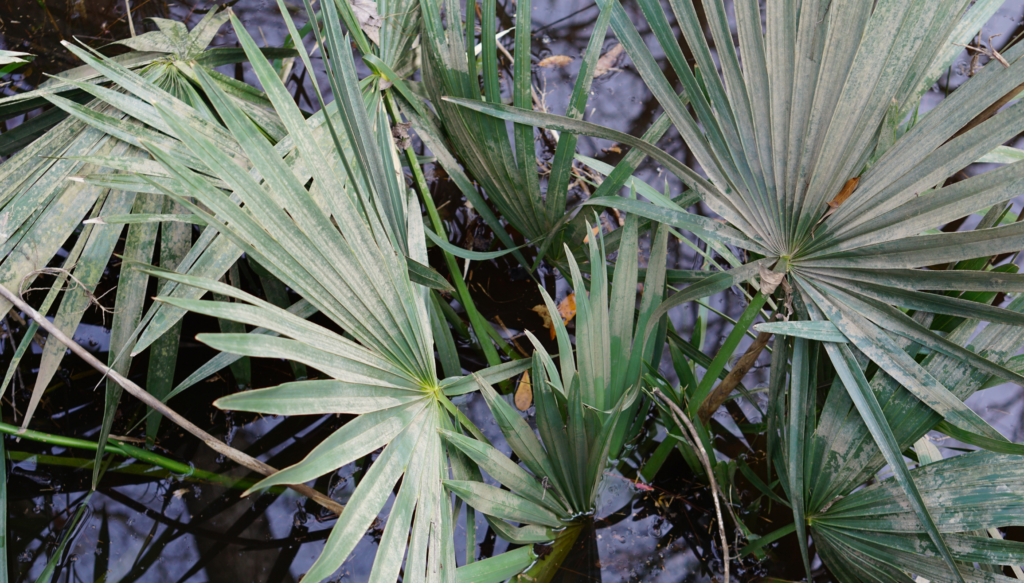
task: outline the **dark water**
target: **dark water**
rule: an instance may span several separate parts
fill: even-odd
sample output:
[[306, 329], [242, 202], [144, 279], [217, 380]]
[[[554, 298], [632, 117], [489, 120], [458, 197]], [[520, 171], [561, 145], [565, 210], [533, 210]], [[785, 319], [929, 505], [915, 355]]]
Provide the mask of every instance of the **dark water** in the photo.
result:
[[[52, 581], [240, 582], [296, 582], [319, 555], [334, 519], [290, 491], [240, 498], [241, 489], [205, 482], [190, 474], [175, 475], [132, 460], [116, 459], [88, 504], [90, 510], [72, 536]], [[630, 483], [653, 441], [649, 440], [608, 475], [592, 534], [565, 565], [564, 578], [582, 581], [639, 581], [650, 582], [709, 581], [719, 566], [711, 500], [675, 452], [646, 491]], [[9, 560], [11, 581], [34, 581], [40, 575], [89, 489], [92, 453], [9, 438]], [[124, 0], [6, 0], [0, 8], [0, 48], [32, 52], [39, 57], [12, 85], [0, 89], [5, 94], [34, 87], [49, 73], [77, 65], [58, 40], [77, 38], [95, 47], [129, 36]], [[224, 413], [210, 406], [213, 400], [237, 389], [227, 371], [176, 398], [171, 405], [200, 426], [277, 468], [295, 463], [347, 418], [286, 418]], [[69, 357], [35, 416], [34, 430], [95, 440], [101, 416], [102, 389], [95, 391], [99, 376]], [[639, 136], [661, 111], [624, 55], [618, 71], [595, 80], [585, 119]], [[475, 266], [473, 294], [485, 316], [516, 332], [541, 326], [530, 309], [541, 302], [534, 287], [517, 278], [512, 265], [499, 261]], [[590, 38], [597, 12], [591, 0], [534, 0], [534, 62], [552, 55], [580, 56]], [[165, 421], [155, 449], [159, 454], [239, 479], [253, 479]], [[969, 403], [1008, 437], [1020, 442], [1021, 387], [1002, 387], [977, 394]], [[231, 5], [259, 43], [279, 47], [285, 32], [273, 0], [241, 0]], [[565, 68], [535, 68], [535, 81], [552, 113], [563, 113], [579, 64], [579, 58]], [[775, 548], [767, 562], [745, 564], [738, 577], [749, 582], [766, 575], [799, 581], [804, 574], [793, 558], [798, 551], [791, 540]], [[467, 213], [451, 183], [440, 177], [430, 182], [439, 206], [450, 201], [445, 218], [465, 240], [486, 236], [486, 230]], [[133, 1], [133, 18], [138, 33], [146, 29], [142, 17], [163, 16], [195, 23], [210, 3]], [[216, 330], [216, 322], [188, 316], [183, 333], [178, 382], [214, 354], [193, 340], [196, 333]], [[357, 583], [367, 579], [381, 531], [369, 532], [334, 580]], [[37, 348], [2, 401], [3, 421], [17, 424], [13, 409], [24, 410], [39, 357]], [[353, 463], [316, 483], [344, 504], [363, 468]], [[109, 335], [98, 313], [89, 313], [75, 337], [104, 357]], [[291, 380], [286, 362], [254, 359], [251, 364], [257, 388]], [[986, 26], [986, 35], [1004, 31], [1004, 43], [1018, 30], [1023, 0], [1013, 0]], [[497, 444], [504, 441], [481, 401], [470, 395], [458, 403]], [[638, 173], [653, 186], [679, 192], [679, 182], [649, 160]], [[735, 430], [720, 437], [719, 449], [732, 458], [759, 448]], [[298, 66], [289, 83], [302, 107], [314, 110], [310, 76]], [[766, 534], [791, 519], [782, 508], [747, 518], [750, 526]], [[613, 164], [619, 159], [609, 143], [581, 137], [578, 151]], [[126, 396], [113, 433], [127, 435], [143, 411]], [[478, 522], [477, 558], [499, 553], [508, 547]], [[0, 370], [13, 350], [9, 333], [20, 339], [22, 328], [9, 318], [0, 332]], [[669, 267], [688, 269], [699, 267], [692, 249], [672, 243]], [[697, 307], [687, 307], [672, 314], [674, 326], [687, 338], [692, 329]], [[705, 351], [711, 352], [730, 327], [724, 319], [712, 319]], [[689, 155], [673, 130], [658, 144], [682, 161]], [[934, 101], [965, 78], [958, 65], [929, 97]], [[744, 307], [730, 295], [715, 298], [712, 307], [735, 317]], [[499, 2], [499, 31], [512, 26], [513, 3]], [[634, 3], [624, 3], [642, 34], [648, 30]], [[745, 380], [748, 387], [765, 383], [765, 368], [759, 367]], [[236, 46], [234, 34], [225, 26], [214, 45]], [[221, 72], [254, 82], [247, 68], [230, 66]], [[729, 414], [757, 419], [751, 408], [741, 404]], [[105, 276], [100, 293], [116, 284], [116, 268]], [[145, 357], [132, 367], [137, 381], [144, 381]], [[734, 428], [729, 415], [720, 414], [721, 423]], [[651, 40], [650, 47], [662, 62], [660, 48]], [[466, 543], [457, 540], [461, 564]], [[566, 287], [549, 276], [551, 289]], [[306, 19], [300, 10], [294, 13], [299, 25]], [[815, 562], [823, 582], [829, 577]], [[741, 503], [753, 496], [741, 490]], [[463, 521], [456, 537], [466, 536]], [[610, 33], [605, 48], [616, 44]]]

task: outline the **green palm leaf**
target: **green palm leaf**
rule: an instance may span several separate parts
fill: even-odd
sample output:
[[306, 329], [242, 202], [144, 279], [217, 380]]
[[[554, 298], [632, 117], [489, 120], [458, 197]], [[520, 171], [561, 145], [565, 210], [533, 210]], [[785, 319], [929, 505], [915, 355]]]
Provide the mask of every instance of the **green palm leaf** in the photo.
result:
[[[460, 105], [507, 120], [615, 140], [641, 150], [673, 171], [730, 225], [711, 228], [681, 210], [623, 200], [610, 205], [691, 230], [699, 236], [758, 251], [803, 282], [796, 292], [804, 303], [822, 309], [838, 330], [885, 372], [953, 425], [1001, 438], [966, 407], [950, 383], [921, 368], [888, 333], [902, 333], [987, 374], [1014, 375], [977, 351], [958, 350], [925, 324], [912, 325], [895, 307], [1019, 326], [1019, 316], [986, 304], [922, 291], [962, 287], [1017, 292], [1018, 281], [980, 265], [962, 277], [934, 275], [928, 267], [1019, 251], [1024, 245], [1020, 227], [987, 225], [971, 232], [928, 234], [932, 228], [1010, 200], [1019, 191], [1016, 163], [945, 187], [942, 182], [1024, 129], [1018, 104], [960, 132], [981, 112], [1020, 84], [1024, 49], [1019, 43], [1006, 51], [1007, 66], [986, 67], [908, 129], [895, 128], [934, 80], [933, 71], [956, 56], [948, 47], [975, 32], [994, 4], [982, 3], [961, 20], [968, 4], [962, 0], [857, 2], [769, 2], [764, 32], [759, 8], [753, 1], [737, 2], [738, 52], [731, 39], [724, 4], [715, 0], [702, 1], [723, 73], [718, 77], [707, 40], [692, 1], [671, 2], [673, 12], [700, 72], [687, 63], [659, 3], [640, 2], [646, 18], [690, 98], [695, 117], [685, 110], [618, 2], [598, 1], [611, 15], [613, 30], [710, 180], [704, 180], [648, 143], [577, 121], [482, 101], [451, 99]], [[842, 379], [871, 430], [891, 465], [902, 461], [893, 432], [859, 375], [862, 365], [842, 356], [848, 347], [826, 343], [837, 369], [850, 371]], [[933, 523], [905, 471], [898, 474], [923, 524]], [[950, 571], [954, 561], [933, 528], [928, 532]], [[704, 75], [706, 92], [696, 83], [697, 72]]]
[[[450, 490], [493, 521], [508, 520], [535, 527], [566, 527], [555, 540], [556, 553], [565, 552], [578, 534], [579, 524], [569, 522], [572, 518], [592, 511], [610, 458], [617, 457], [623, 443], [633, 437], [628, 431], [639, 410], [639, 376], [653, 357], [655, 343], [646, 343], [647, 331], [665, 315], [657, 309], [664, 293], [667, 229], [660, 229], [654, 236], [652, 259], [638, 313], [636, 309], [637, 261], [633, 255], [637, 246], [639, 216], [631, 214], [624, 228], [623, 247], [615, 266], [613, 281], [609, 284], [603, 236], [590, 238], [590, 280], [585, 279], [572, 253], [565, 249], [577, 295], [576, 354], [552, 299], [540, 288], [550, 313], [559, 348], [559, 366], [533, 334], [526, 332], [534, 347], [531, 376], [539, 437], [524, 418], [481, 377], [476, 378], [488, 406], [509, 445], [526, 468], [513, 463], [487, 443], [454, 433], [444, 433], [446, 440], [478, 464], [480, 468], [511, 491], [505, 492], [480, 483], [480, 478], [446, 483]], [[547, 582], [555, 573], [547, 563], [534, 574]], [[499, 535], [515, 543], [519, 532], [509, 532], [507, 527], [494, 528]]]
[[[149, 88], [197, 107], [177, 110], [207, 123], [213, 131], [220, 131], [188, 75], [202, 69], [209, 42], [228, 16], [212, 11], [191, 31], [171, 21], [158, 21], [158, 30], [133, 39], [137, 50], [105, 61], [109, 66], [101, 66], [93, 53], [73, 48], [88, 64], [54, 77], [33, 91], [0, 100], [0, 115], [6, 118], [50, 101], [57, 105], [31, 124], [31, 130], [5, 134], [3, 142], [22, 149], [0, 166], [0, 248], [0, 280], [6, 287], [26, 289], [45, 275], [57, 275], [40, 307], [50, 310], [62, 288], [75, 288], [61, 298], [55, 317], [61, 329], [69, 333], [77, 327], [87, 309], [98, 305], [94, 293], [123, 229], [122, 224], [83, 224], [84, 219], [110, 215], [149, 215], [182, 210], [149, 187], [138, 189], [119, 172], [140, 167], [153, 171], [156, 166], [139, 146], [138, 138], [164, 139], [151, 129], [167, 129], [161, 118], [128, 93]], [[162, 238], [160, 264], [173, 270], [189, 259], [192, 227], [181, 224], [152, 224], [135, 223], [129, 228], [124, 255], [128, 261], [152, 262], [156, 238]], [[110, 361], [116, 370], [126, 372], [131, 362], [125, 353], [131, 350], [144, 299], [145, 274], [125, 273], [116, 299], [122, 308], [113, 311]], [[149, 383], [156, 395], [168, 392], [177, 350], [176, 334], [163, 339], [150, 360]], [[55, 344], [45, 350], [24, 423], [29, 424], [39, 399], [63, 360], [64, 351]], [[283, 134], [272, 112], [265, 110], [266, 98], [253, 89], [244, 100], [232, 96], [260, 121], [262, 130], [278, 138]], [[76, 233], [79, 239], [64, 263], [51, 263], [61, 246]], [[110, 418], [119, 388], [108, 385]], [[20, 362], [19, 356], [10, 363], [6, 377], [10, 377]], [[238, 62], [246, 57], [240, 53], [220, 61]], [[197, 167], [203, 166], [199, 160], [190, 160]]]
[[[976, 531], [1018, 524], [1021, 520], [1019, 477], [1020, 457], [986, 452], [976, 452], [925, 465], [911, 472], [952, 555], [968, 580], [993, 580], [972, 565], [1019, 565], [1024, 559], [1024, 543], [977, 536]], [[897, 566], [934, 581], [952, 581], [947, 569], [916, 519], [903, 507], [901, 490], [893, 478], [861, 490], [838, 501], [826, 510], [810, 518], [813, 533], [826, 556], [834, 556], [850, 578], [868, 578], [877, 570], [899, 577]]]
[[[455, 517], [444, 484], [449, 477], [449, 463], [441, 433], [469, 423], [445, 397], [445, 389], [456, 391], [461, 379], [437, 379], [427, 288], [412, 282], [410, 262], [419, 265], [421, 279], [426, 272], [426, 238], [418, 202], [385, 175], [394, 175], [393, 157], [384, 153], [355, 80], [354, 64], [344, 47], [332, 4], [328, 4], [326, 43], [333, 48], [329, 74], [339, 98], [314, 125], [308, 122], [239, 22], [234, 21], [242, 46], [289, 136], [276, 146], [209, 73], [197, 67], [195, 77], [224, 128], [211, 125], [198, 110], [102, 59], [84, 55], [132, 90], [122, 97], [102, 94], [127, 109], [134, 120], [162, 130], [167, 136], [119, 128], [105, 118], [90, 117], [89, 122], [117, 129], [150, 153], [160, 169], [147, 168], [136, 176], [217, 232], [179, 273], [143, 268], [133, 273], [164, 278], [161, 297], [140, 342], [152, 342], [187, 310], [262, 329], [263, 333], [200, 335], [199, 341], [236, 356], [285, 358], [319, 370], [330, 379], [303, 381], [234, 395], [217, 402], [221, 407], [272, 414], [353, 413], [357, 418], [334, 433], [303, 460], [258, 484], [256, 488], [309, 481], [384, 447], [353, 494], [327, 542], [325, 552], [305, 576], [312, 581], [324, 580], [338, 568], [382, 509], [397, 481], [403, 480], [386, 526], [370, 580], [395, 581], [405, 557], [405, 578], [458, 581], [452, 537]], [[312, 310], [290, 311], [211, 278], [244, 253], [347, 333], [346, 337], [304, 319]], [[468, 572], [492, 578], [524, 566], [531, 553], [519, 553]], [[481, 372], [485, 378], [499, 382], [522, 369], [515, 364]], [[206, 291], [213, 292], [216, 301], [197, 300]], [[72, 113], [86, 117], [86, 112], [64, 103]], [[156, 226], [144, 221], [132, 227]]]

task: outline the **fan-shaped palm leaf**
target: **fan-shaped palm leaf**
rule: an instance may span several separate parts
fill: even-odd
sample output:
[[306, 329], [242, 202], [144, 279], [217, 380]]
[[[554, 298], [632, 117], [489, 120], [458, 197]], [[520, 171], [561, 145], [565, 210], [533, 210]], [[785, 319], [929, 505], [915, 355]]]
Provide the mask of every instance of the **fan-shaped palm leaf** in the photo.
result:
[[[299, 463], [261, 482], [256, 488], [311, 480], [384, 447], [358, 486], [328, 540], [323, 555], [305, 576], [312, 581], [325, 580], [339, 567], [380, 512], [399, 479], [403, 481], [386, 524], [371, 581], [396, 581], [405, 556], [405, 579], [462, 580], [456, 572], [452, 534], [455, 515], [441, 482], [448, 477], [447, 455], [439, 431], [453, 431], [464, 422], [445, 394], [464, 394], [468, 379], [437, 380], [427, 289], [410, 281], [409, 261], [426, 263], [426, 241], [418, 202], [385, 176], [396, 172], [389, 142], [377, 141], [333, 7], [325, 5], [326, 34], [321, 49], [334, 56], [327, 74], [335, 91], [337, 117], [324, 117], [327, 135], [319, 141], [273, 69], [237, 20], [233, 22], [255, 71], [288, 132], [298, 158], [285, 158], [203, 70], [196, 73], [226, 131], [206, 122], [172, 96], [139, 83], [134, 88], [130, 110], [173, 138], [169, 148], [143, 135], [136, 138], [160, 165], [162, 175], [137, 174], [153, 189], [177, 201], [237, 249], [258, 262], [356, 341], [210, 278], [145, 269], [199, 293], [160, 298], [167, 306], [262, 328], [271, 334], [210, 334], [199, 339], [220, 350], [242, 356], [286, 358], [320, 370], [333, 380], [304, 381], [237, 394], [217, 401], [224, 408], [279, 414], [358, 414]], [[533, 560], [529, 549], [470, 568], [487, 581], [521, 569]], [[511, 364], [481, 373], [493, 383], [523, 370], [523, 365]], [[232, 302], [194, 300], [207, 291], [236, 300]], [[350, 144], [352, 156], [340, 144]], [[129, 81], [131, 72], [118, 72]]]
[[[112, 78], [89, 64], [50, 79], [36, 90], [0, 100], [0, 116], [11, 117], [55, 99], [59, 105], [4, 134], [0, 150], [18, 152], [0, 166], [0, 247], [0, 283], [11, 288], [26, 290], [42, 276], [55, 276], [40, 309], [48, 312], [66, 287], [54, 320], [66, 333], [75, 330], [89, 306], [99, 304], [94, 293], [123, 229], [123, 223], [102, 221], [101, 216], [148, 215], [181, 212], [181, 208], [158, 194], [135, 188], [117, 171], [155, 167], [131, 136], [147, 135], [138, 120], [120, 108], [128, 87], [106, 88]], [[181, 23], [154, 18], [159, 29], [123, 42], [134, 51], [108, 61], [122, 70], [135, 69], [147, 83], [198, 109], [195, 115], [213, 119], [195, 83], [196, 70], [206, 71], [267, 134], [280, 139], [283, 129], [262, 93], [216, 73], [211, 67], [246, 59], [241, 49], [207, 49], [209, 44], [228, 15], [212, 10], [189, 32]], [[126, 272], [120, 282], [112, 324], [111, 365], [124, 373], [131, 359], [118, 357], [132, 345], [131, 334], [141, 315], [146, 275]], [[191, 243], [191, 226], [181, 222], [165, 224], [158, 235], [162, 238], [160, 264], [172, 269], [188, 259]], [[177, 351], [176, 335], [168, 335], [155, 349], [150, 362], [149, 388], [160, 396], [169, 390]], [[159, 229], [156, 223], [135, 223], [129, 228], [123, 257], [129, 261], [151, 261]], [[48, 386], [66, 351], [57, 343], [44, 347], [40, 369], [23, 424], [28, 425], [44, 389]], [[65, 259], [55, 260], [58, 251], [74, 233], [78, 238]], [[110, 418], [120, 389], [111, 383], [108, 387]], [[6, 388], [21, 359], [17, 357], [10, 363], [2, 386]], [[21, 355], [35, 334], [35, 323], [23, 337]], [[91, 125], [84, 117], [106, 120], [107, 126]], [[68, 117], [71, 109], [78, 111], [80, 117]], [[266, 51], [281, 56], [291, 51]], [[159, 419], [152, 418], [151, 431]]]
[[[926, 74], [952, 59], [949, 43], [963, 40], [961, 18], [968, 5], [964, 0], [855, 2], [769, 1], [765, 31], [756, 1], [736, 2], [739, 50], [734, 45], [722, 1], [702, 1], [723, 75], [706, 74], [717, 69], [692, 1], [676, 0], [670, 3], [686, 43], [703, 74], [705, 92], [678, 45], [659, 2], [641, 1], [645, 16], [687, 91], [695, 116], [684, 108], [621, 7], [613, 0], [597, 2], [611, 12], [612, 27], [656, 97], [671, 118], [709, 180], [678, 164], [666, 164], [736, 231], [729, 243], [764, 255], [793, 276], [809, 317], [828, 321], [884, 371], [954, 426], [1004, 441], [943, 384], [900, 350], [890, 333], [940, 346], [940, 336], [923, 326], [915, 326], [892, 307], [1019, 325], [1023, 321], [1013, 312], [961, 299], [928, 294], [924, 290], [1018, 291], [1019, 275], [987, 272], [984, 263], [963, 279], [936, 277], [922, 268], [1020, 250], [1024, 245], [1024, 226], [1018, 224], [960, 233], [921, 234], [953, 220], [1009, 200], [1018, 193], [1018, 163], [947, 186], [942, 181], [1020, 132], [1024, 126], [1021, 105], [1011, 106], [979, 124], [967, 125], [998, 99], [1015, 89], [1024, 77], [1024, 44], [1006, 49], [1007, 68], [997, 63], [978, 73], [904, 132], [895, 130], [935, 79]], [[830, 355], [850, 395], [900, 481], [949, 570], [955, 565], [909, 476], [892, 432], [845, 348], [828, 344]], [[519, 123], [554, 126], [561, 130], [611, 137], [589, 125], [496, 104], [456, 100], [461, 105]], [[691, 230], [697, 220], [679, 211], [673, 221], [654, 206], [630, 209]], [[1016, 382], [1020, 376], [962, 351], [956, 356]], [[631, 144], [667, 163], [665, 154], [635, 140]], [[861, 279], [865, 270], [875, 275], [874, 282]], [[981, 3], [971, 10], [986, 11], [992, 3]]]

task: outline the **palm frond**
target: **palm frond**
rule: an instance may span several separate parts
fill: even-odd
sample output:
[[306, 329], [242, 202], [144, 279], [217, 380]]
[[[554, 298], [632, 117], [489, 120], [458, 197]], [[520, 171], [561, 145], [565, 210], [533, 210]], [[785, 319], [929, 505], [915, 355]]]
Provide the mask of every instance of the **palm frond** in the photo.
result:
[[[995, 3], [981, 3], [962, 18], [969, 4], [962, 0], [863, 3], [769, 2], [763, 31], [760, 11], [754, 1], [737, 2], [738, 51], [730, 35], [724, 4], [714, 0], [702, 2], [723, 71], [719, 77], [693, 2], [675, 1], [670, 5], [699, 71], [687, 63], [659, 3], [641, 2], [645, 16], [688, 94], [695, 117], [685, 110], [618, 2], [599, 0], [598, 4], [611, 12], [611, 27], [711, 181], [665, 159], [665, 163], [741, 236], [726, 241], [756, 251], [785, 268], [808, 312], [799, 317], [829, 322], [885, 373], [953, 426], [1004, 440], [964, 404], [954, 385], [941, 382], [903, 352], [892, 331], [939, 348], [967, 366], [1016, 378], [1014, 374], [981, 355], [955, 349], [926, 325], [908, 323], [900, 308], [1019, 326], [1019, 318], [1008, 311], [964, 299], [924, 293], [931, 267], [1021, 250], [1024, 244], [1018, 225], [988, 226], [970, 232], [929, 234], [933, 228], [1008, 201], [1018, 192], [1015, 163], [947, 187], [943, 181], [1020, 132], [1024, 125], [1014, 105], [978, 124], [971, 121], [1021, 83], [1024, 45], [1017, 44], [1004, 51], [1007, 64], [986, 67], [925, 115], [915, 115], [905, 130], [900, 125], [935, 78], [936, 67], [945, 67], [956, 54], [949, 46], [975, 33]], [[846, 344], [824, 344], [862, 419], [888, 460], [949, 571], [958, 571], [907, 471], [894, 433], [864, 375]], [[460, 105], [513, 121], [623, 141], [611, 131], [498, 104], [457, 100]], [[723, 237], [676, 210], [628, 203], [631, 210], [726, 242]], [[1012, 293], [1016, 282], [982, 264], [965, 273], [963, 284]], [[628, 144], [663, 162], [665, 153], [634, 138]], [[857, 280], [864, 271], [872, 274], [870, 283]], [[702, 74], [706, 92], [696, 81]]]
[[[63, 331], [73, 332], [89, 307], [99, 306], [95, 291], [123, 229], [123, 224], [103, 223], [102, 216], [150, 215], [181, 210], [152, 189], [135, 187], [121, 172], [141, 168], [152, 173], [154, 165], [140, 145], [139, 138], [164, 139], [156, 130], [167, 129], [154, 110], [137, 107], [129, 92], [152, 88], [198, 108], [190, 114], [209, 123], [216, 123], [189, 76], [206, 69], [207, 46], [228, 16], [213, 10], [189, 32], [179, 23], [157, 19], [159, 29], [126, 42], [137, 50], [105, 61], [104, 68], [93, 54], [74, 48], [88, 63], [51, 79], [34, 91], [0, 100], [0, 116], [9, 117], [50, 102], [56, 106], [35, 119], [45, 118], [47, 123], [29, 123], [31, 130], [5, 134], [12, 148], [23, 147], [0, 167], [0, 224], [4, 260], [0, 260], [0, 281], [10, 288], [27, 290], [39, 279], [55, 275], [41, 307], [50, 310], [61, 290], [67, 288], [54, 317]], [[171, 269], [188, 260], [191, 244], [191, 226], [184, 224], [167, 224], [161, 230], [156, 222], [129, 227], [125, 259], [150, 263], [158, 236], [163, 240], [160, 264]], [[131, 359], [119, 357], [132, 346], [132, 333], [139, 321], [147, 275], [127, 273], [117, 294], [123, 308], [113, 313], [111, 363], [119, 371], [126, 372]], [[64, 351], [56, 343], [45, 349], [24, 423], [29, 424], [40, 397], [63, 360]], [[158, 354], [151, 359], [150, 382], [157, 393], [166, 392], [177, 349], [176, 336], [162, 340]], [[280, 139], [283, 132], [261, 93], [250, 89], [245, 98], [233, 96], [259, 122], [263, 132]], [[66, 241], [77, 236], [71, 255], [61, 261], [56, 255]], [[244, 53], [218, 57], [222, 62], [237, 62], [245, 58]], [[7, 378], [19, 364], [20, 356], [9, 365]], [[112, 399], [119, 389], [113, 384], [107, 388]], [[100, 219], [92, 224], [83, 224], [84, 219]], [[219, 87], [233, 87], [228, 83], [218, 81]]]
[[[304, 118], [275, 72], [237, 20], [233, 20], [243, 48], [289, 136], [276, 146], [209, 73], [196, 68], [196, 79], [223, 128], [210, 124], [197, 109], [101, 58], [85, 56], [131, 91], [119, 102], [133, 118], [167, 134], [159, 143], [147, 132], [129, 136], [159, 164], [161, 177], [142, 172], [135, 176], [220, 234], [206, 243], [208, 251], [177, 272], [141, 268], [133, 273], [164, 278], [158, 309], [153, 310], [140, 342], [152, 342], [187, 310], [262, 329], [263, 333], [200, 335], [199, 340], [221, 351], [244, 357], [282, 357], [324, 372], [333, 380], [302, 381], [233, 395], [217, 402], [220, 407], [273, 414], [345, 413], [359, 415], [318, 446], [307, 458], [258, 484], [254, 488], [311, 480], [384, 446], [383, 451], [360, 482], [328, 540], [324, 553], [305, 576], [314, 582], [328, 578], [349, 555], [363, 532], [373, 523], [400, 478], [403, 482], [384, 530], [371, 581], [395, 580], [405, 557], [405, 577], [456, 582], [464, 576], [456, 570], [452, 531], [456, 519], [443, 483], [449, 476], [448, 454], [439, 434], [469, 423], [444, 396], [460, 379], [439, 382], [435, 364], [429, 290], [411, 280], [426, 263], [426, 238], [419, 205], [395, 181], [395, 159], [375, 136], [373, 116], [356, 85], [354, 64], [338, 25], [333, 3], [324, 5], [327, 29], [320, 42], [332, 48], [329, 77], [338, 97], [315, 125]], [[211, 278], [244, 253], [305, 299], [309, 306], [289, 311]], [[492, 578], [522, 569], [535, 558], [529, 550], [482, 563], [471, 570]], [[317, 310], [350, 336], [345, 337], [302, 318]], [[522, 369], [513, 365], [482, 373], [497, 382]], [[150, 194], [161, 207], [143, 209], [145, 217], [164, 210], [163, 197]], [[213, 292], [215, 301], [198, 300], [206, 292]], [[140, 222], [133, 227], [155, 227], [155, 223]], [[72, 115], [88, 116], [68, 105]], [[91, 123], [112, 124], [93, 116]], [[219, 244], [217, 255], [203, 260]]]

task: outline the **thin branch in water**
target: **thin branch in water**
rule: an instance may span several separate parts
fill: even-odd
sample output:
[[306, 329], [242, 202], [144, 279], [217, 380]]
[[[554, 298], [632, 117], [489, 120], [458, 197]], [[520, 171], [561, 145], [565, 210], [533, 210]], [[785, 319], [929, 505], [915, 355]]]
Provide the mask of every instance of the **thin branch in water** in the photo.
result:
[[[215, 451], [249, 469], [266, 476], [276, 473], [276, 469], [256, 459], [241, 451], [227, 445], [189, 421], [133, 382], [106, 366], [87, 350], [66, 335], [50, 321], [5, 287], [0, 284], [0, 295], [9, 301], [48, 332], [52, 338], [58, 340], [88, 364], [105, 375], [131, 394], [200, 439]], [[344, 506], [304, 484], [289, 485], [289, 487], [301, 494], [315, 501], [330, 510], [339, 514], [344, 510]]]
[[712, 496], [715, 507], [723, 550], [723, 565], [724, 583], [729, 583], [729, 546], [721, 511], [719, 497], [724, 498], [716, 480], [707, 454], [693, 424], [682, 410], [670, 399], [665, 396], [657, 387], [653, 391], [654, 396], [661, 400], [669, 409], [675, 422], [682, 428], [687, 429], [683, 434], [691, 446], [696, 452], [708, 476], [712, 489]]

